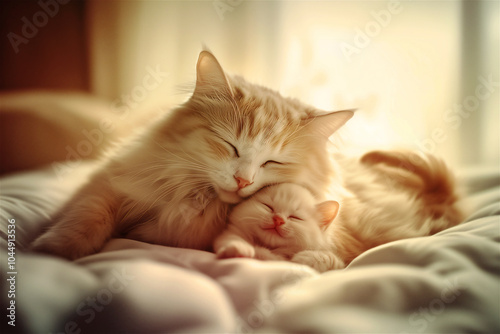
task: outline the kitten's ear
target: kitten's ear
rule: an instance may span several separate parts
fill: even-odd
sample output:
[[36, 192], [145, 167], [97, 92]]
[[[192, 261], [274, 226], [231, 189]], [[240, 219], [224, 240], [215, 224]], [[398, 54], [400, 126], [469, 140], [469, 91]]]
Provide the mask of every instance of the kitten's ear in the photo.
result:
[[209, 51], [202, 51], [199, 56], [196, 68], [197, 70], [197, 76], [195, 94], [212, 95], [221, 96], [227, 95], [232, 96], [232, 90], [228, 80], [227, 79], [222, 68], [216, 58]]
[[351, 109], [347, 110], [337, 111], [317, 116], [313, 118], [308, 119], [307, 123], [305, 127], [314, 133], [320, 135], [321, 137], [328, 138], [348, 121], [354, 114], [355, 109]]
[[332, 222], [336, 217], [338, 213], [340, 205], [337, 201], [326, 201], [316, 205], [316, 209], [317, 209], [320, 215], [320, 228], [324, 231]]

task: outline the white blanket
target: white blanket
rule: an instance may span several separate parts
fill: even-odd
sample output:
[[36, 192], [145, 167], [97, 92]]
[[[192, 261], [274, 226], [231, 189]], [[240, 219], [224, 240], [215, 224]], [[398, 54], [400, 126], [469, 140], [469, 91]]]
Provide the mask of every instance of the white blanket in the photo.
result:
[[[3, 316], [1, 322], [2, 333], [18, 332], [35, 333], [275, 333], [350, 332], [361, 333], [500, 333], [500, 191], [498, 174], [482, 172], [467, 181], [476, 188], [467, 201], [475, 205], [477, 211], [462, 224], [433, 236], [398, 241], [375, 248], [354, 260], [347, 269], [320, 274], [307, 267], [286, 262], [265, 262], [249, 259], [217, 260], [211, 252], [166, 247], [122, 239], [111, 240], [101, 253], [86, 257], [73, 263], [61, 259], [22, 251], [49, 222], [49, 217], [66, 201], [94, 168], [91, 164], [82, 164], [63, 180], [59, 180], [50, 169], [4, 177], [0, 182], [0, 208], [2, 252], [1, 262], [2, 308], [10, 317]], [[8, 219], [15, 219], [16, 251], [13, 267], [9, 268], [7, 244]], [[13, 300], [15, 311], [9, 309]], [[8, 293], [14, 289], [15, 298]]]

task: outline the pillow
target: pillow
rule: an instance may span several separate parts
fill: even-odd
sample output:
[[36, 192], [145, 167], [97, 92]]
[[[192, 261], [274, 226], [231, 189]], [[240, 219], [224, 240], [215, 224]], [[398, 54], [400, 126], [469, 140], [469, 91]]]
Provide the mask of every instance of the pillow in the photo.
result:
[[58, 161], [95, 158], [109, 141], [117, 135], [119, 131], [110, 127], [117, 128], [117, 114], [112, 112], [111, 103], [87, 94], [70, 92], [25, 91], [27, 92], [4, 93], [0, 94], [0, 140], [2, 144], [0, 148], [1, 161], [0, 166], [0, 174], [4, 174], [27, 169], [32, 169]]
[[66, 174], [62, 175], [51, 167], [35, 171], [13, 174], [0, 179], [0, 218], [2, 222], [0, 226], [0, 234], [2, 245], [7, 239], [7, 222], [14, 220], [15, 227], [16, 246], [17, 250], [24, 250], [47, 226], [50, 222], [52, 215], [56, 213], [87, 180], [92, 172], [99, 164], [95, 161], [77, 161], [72, 163], [72, 168], [68, 169]]

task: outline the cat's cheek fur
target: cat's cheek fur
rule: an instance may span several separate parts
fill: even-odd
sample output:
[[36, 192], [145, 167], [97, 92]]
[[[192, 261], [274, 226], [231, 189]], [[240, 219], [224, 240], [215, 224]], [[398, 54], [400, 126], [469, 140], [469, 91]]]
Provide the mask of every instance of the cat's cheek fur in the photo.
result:
[[238, 186], [234, 176], [236, 169], [235, 163], [230, 161], [223, 161], [215, 164], [213, 171], [210, 173], [210, 177], [215, 186], [216, 186], [227, 191], [238, 191]]

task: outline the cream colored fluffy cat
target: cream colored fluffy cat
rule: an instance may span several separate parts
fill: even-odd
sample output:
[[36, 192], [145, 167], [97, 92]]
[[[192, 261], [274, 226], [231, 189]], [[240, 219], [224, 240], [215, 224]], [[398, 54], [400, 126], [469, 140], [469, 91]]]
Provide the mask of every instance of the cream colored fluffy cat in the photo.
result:
[[451, 174], [442, 161], [431, 155], [424, 155], [408, 151], [374, 151], [366, 154], [359, 160], [343, 160], [345, 185], [350, 194], [342, 196], [342, 209], [336, 220], [339, 204], [335, 200], [318, 203], [307, 189], [293, 184], [274, 185], [260, 191], [251, 198], [235, 207], [230, 216], [228, 229], [214, 242], [214, 250], [219, 258], [246, 257], [267, 260], [287, 260], [311, 266], [321, 272], [342, 268], [368, 249], [394, 240], [430, 235], [459, 223], [463, 218], [462, 210], [456, 205], [457, 195]]
[[[214, 250], [218, 258], [245, 257], [267, 260], [294, 260], [294, 255], [305, 250], [325, 250], [334, 248], [334, 244], [326, 232], [339, 211], [339, 203], [335, 201], [327, 201], [317, 204], [317, 200], [313, 196], [305, 187], [289, 183], [269, 186], [259, 191], [249, 199], [237, 205], [230, 214], [228, 229], [214, 241]], [[339, 258], [337, 264], [339, 268], [343, 267], [343, 263]]]
[[226, 76], [215, 57], [207, 51], [202, 51], [198, 59], [196, 85], [193, 95], [186, 103], [175, 109], [133, 141], [122, 147], [113, 155], [107, 158], [91, 179], [57, 215], [52, 226], [33, 243], [33, 250], [73, 259], [98, 252], [111, 237], [125, 237], [156, 244], [201, 249], [211, 249], [214, 238], [224, 230], [230, 205], [237, 203], [269, 184], [292, 182], [303, 185], [319, 199], [325, 194], [333, 175], [326, 146], [329, 137], [353, 115], [353, 111], [342, 111], [328, 114], [262, 87], [250, 84], [240, 77]]

